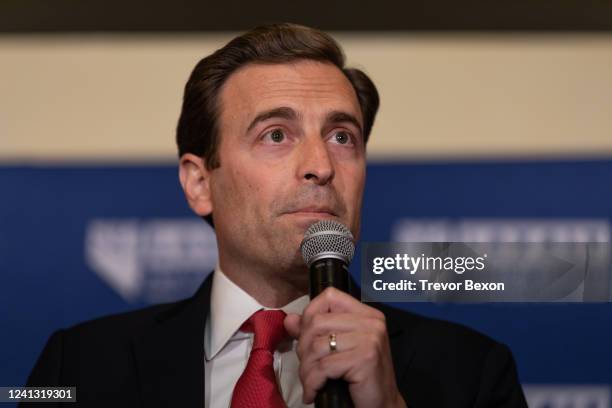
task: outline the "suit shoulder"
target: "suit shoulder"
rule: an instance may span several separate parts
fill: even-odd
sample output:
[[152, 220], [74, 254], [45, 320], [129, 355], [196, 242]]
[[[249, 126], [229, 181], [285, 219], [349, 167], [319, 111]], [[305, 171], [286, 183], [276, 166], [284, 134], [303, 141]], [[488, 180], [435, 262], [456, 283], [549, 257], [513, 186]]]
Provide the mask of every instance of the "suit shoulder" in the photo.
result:
[[158, 320], [171, 313], [182, 305], [184, 301], [173, 303], [156, 305], [128, 312], [106, 316], [83, 322], [68, 328], [59, 330], [52, 334], [42, 351], [28, 379], [28, 386], [54, 386], [66, 384], [76, 384], [95, 383], [98, 377], [117, 382], [125, 381], [134, 373], [132, 358], [131, 341], [134, 336], [144, 332]]
[[389, 325], [394, 330], [402, 330], [404, 334], [417, 349], [423, 349], [445, 354], [445, 350], [455, 356], [468, 355], [472, 357], [480, 356], [484, 358], [491, 350], [496, 349], [502, 351], [507, 351], [507, 347], [488, 336], [476, 330], [460, 324], [443, 320], [427, 317], [411, 312], [399, 309], [389, 305], [381, 305], [377, 308], [384, 313]]
[[425, 340], [429, 343], [434, 343], [445, 344], [449, 342], [460, 342], [466, 345], [472, 345], [480, 347], [485, 346], [491, 347], [498, 342], [490, 337], [476, 330], [458, 323], [455, 323], [444, 320], [428, 317], [394, 307], [389, 305], [379, 304], [377, 308], [384, 313], [389, 325], [390, 326], [400, 328], [409, 333], [411, 337], [418, 341]]
[[507, 346], [475, 330], [460, 324], [426, 317], [384, 305], [379, 308], [386, 316], [394, 362], [399, 370], [398, 382], [403, 396], [410, 406], [471, 407], [527, 407], [512, 354]]
[[180, 301], [170, 303], [154, 305], [139, 309], [100, 317], [82, 322], [63, 330], [64, 334], [69, 335], [73, 335], [78, 334], [79, 337], [85, 337], [102, 335], [108, 340], [110, 336], [130, 337], [134, 334], [146, 329], [151, 326], [156, 322], [161, 321], [179, 311], [189, 299], [185, 299]]

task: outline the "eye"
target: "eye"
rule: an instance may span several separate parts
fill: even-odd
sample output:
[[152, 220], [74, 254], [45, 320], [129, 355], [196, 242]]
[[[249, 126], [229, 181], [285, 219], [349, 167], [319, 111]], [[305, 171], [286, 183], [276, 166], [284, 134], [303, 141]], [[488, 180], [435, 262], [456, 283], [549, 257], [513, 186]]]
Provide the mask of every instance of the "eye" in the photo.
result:
[[332, 137], [333, 141], [339, 144], [344, 144], [342, 145], [350, 144], [352, 140], [350, 135], [348, 132], [342, 131], [336, 131]]
[[271, 131], [266, 133], [266, 135], [269, 135], [269, 140], [274, 143], [280, 143], [285, 139], [285, 135], [282, 129], [275, 129]]

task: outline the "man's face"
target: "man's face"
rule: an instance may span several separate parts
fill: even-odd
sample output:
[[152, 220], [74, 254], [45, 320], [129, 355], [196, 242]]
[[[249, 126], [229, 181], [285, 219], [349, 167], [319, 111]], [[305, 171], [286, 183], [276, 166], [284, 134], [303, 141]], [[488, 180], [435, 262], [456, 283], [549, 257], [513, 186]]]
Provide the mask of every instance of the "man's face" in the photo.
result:
[[365, 179], [365, 147], [362, 134], [363, 122], [361, 111], [354, 89], [340, 70], [333, 65], [311, 61], [301, 61], [285, 64], [252, 64], [244, 67], [229, 77], [220, 92], [219, 143], [218, 155], [221, 166], [210, 172], [211, 202], [221, 262], [240, 259], [244, 265], [287, 270], [305, 267], [298, 249], [307, 227], [320, 219], [333, 219], [345, 224], [358, 238], [362, 197]]

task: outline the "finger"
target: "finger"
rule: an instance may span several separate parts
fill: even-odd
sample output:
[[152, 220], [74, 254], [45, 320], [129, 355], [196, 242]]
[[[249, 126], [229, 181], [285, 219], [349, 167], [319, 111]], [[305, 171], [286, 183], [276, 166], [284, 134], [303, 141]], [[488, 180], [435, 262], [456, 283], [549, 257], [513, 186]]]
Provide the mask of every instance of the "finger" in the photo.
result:
[[321, 359], [307, 371], [301, 372], [301, 377], [303, 388], [303, 402], [309, 404], [313, 402], [317, 393], [323, 386], [328, 379], [334, 379], [343, 378], [354, 366], [355, 359], [352, 352], [343, 352], [339, 353], [334, 353]]
[[331, 340], [329, 335], [315, 337], [303, 352], [298, 352], [298, 356], [300, 359], [301, 368], [305, 371], [309, 370], [311, 365], [316, 364], [321, 359], [333, 353], [352, 351], [357, 348], [363, 335], [358, 333], [338, 333], [336, 336], [336, 347], [334, 352], [331, 347]]
[[365, 316], [378, 317], [384, 316], [380, 311], [362, 303], [348, 294], [332, 287], [328, 287], [321, 293], [313, 299], [305, 309], [303, 313], [303, 321], [307, 322], [315, 314], [331, 312], [340, 312], [361, 314]]
[[327, 337], [331, 333], [341, 334], [344, 333], [354, 333], [362, 335], [371, 332], [379, 331], [386, 332], [386, 327], [384, 321], [376, 318], [367, 317], [346, 313], [324, 313], [313, 316], [308, 323], [304, 323], [303, 318], [297, 351], [300, 356], [308, 352], [313, 340], [319, 336], [323, 336]]
[[301, 320], [301, 330], [303, 335], [307, 331], [312, 331], [314, 335], [321, 335], [325, 334], [355, 331], [368, 331], [380, 328], [382, 323], [384, 323], [383, 319], [349, 313], [320, 313], [311, 317], [309, 321]]
[[302, 317], [297, 314], [289, 313], [285, 318], [283, 323], [286, 330], [289, 335], [293, 338], [297, 338], [300, 336], [302, 321]]

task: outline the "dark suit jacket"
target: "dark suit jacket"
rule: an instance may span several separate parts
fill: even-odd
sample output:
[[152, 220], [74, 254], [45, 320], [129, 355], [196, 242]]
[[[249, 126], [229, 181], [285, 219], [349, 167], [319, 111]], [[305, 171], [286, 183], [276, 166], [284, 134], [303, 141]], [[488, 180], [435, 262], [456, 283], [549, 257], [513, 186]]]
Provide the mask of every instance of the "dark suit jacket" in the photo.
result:
[[[204, 408], [204, 326], [209, 307], [212, 273], [193, 297], [179, 302], [151, 307], [145, 309], [86, 322], [69, 329], [58, 331], [51, 336], [28, 380], [28, 386], [77, 386], [77, 404], [71, 403], [66, 406], [135, 407], [163, 407]], [[409, 407], [526, 407], [513, 359], [507, 347], [463, 326], [427, 318], [379, 304], [370, 304], [385, 313], [398, 387]]]

